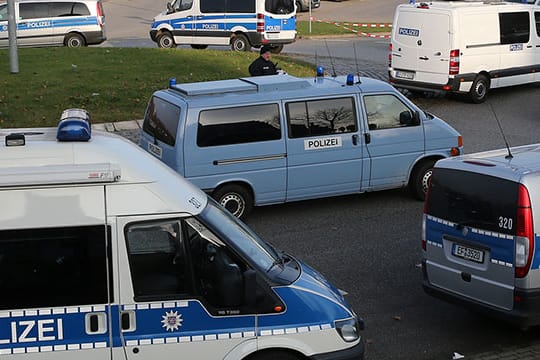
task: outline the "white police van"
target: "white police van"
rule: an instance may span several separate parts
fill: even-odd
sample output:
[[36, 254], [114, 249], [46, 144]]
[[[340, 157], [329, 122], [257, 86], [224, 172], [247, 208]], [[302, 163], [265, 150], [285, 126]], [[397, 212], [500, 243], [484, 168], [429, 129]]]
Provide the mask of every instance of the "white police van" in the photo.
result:
[[205, 0], [175, 0], [167, 4], [167, 10], [154, 18], [151, 26], [150, 38], [163, 48], [171, 48], [182, 44], [189, 45], [197, 49], [203, 49], [210, 45], [230, 45], [232, 50], [239, 51], [249, 51], [251, 47], [270, 46], [273, 52], [280, 53], [284, 45], [294, 42], [296, 38], [296, 10], [294, 0], [261, 0], [227, 1]]
[[490, 89], [536, 82], [540, 81], [540, 7], [529, 0], [528, 4], [498, 1], [436, 1], [397, 5], [394, 17], [390, 48], [389, 80], [394, 86], [415, 91], [453, 92], [467, 95], [472, 102], [479, 103], [485, 101]]
[[264, 205], [409, 186], [415, 196], [423, 200], [433, 165], [439, 159], [458, 154], [462, 152], [462, 139], [459, 133], [443, 121], [417, 107], [390, 85], [378, 80], [350, 75], [335, 77], [298, 78], [290, 75], [265, 76], [173, 85], [152, 95], [147, 108], [142, 129], [140, 145], [148, 151], [198, 186], [209, 193], [236, 216], [245, 217], [254, 205]]
[[[17, 46], [60, 46], [77, 47], [103, 43], [106, 39], [104, 21], [105, 17], [101, 0], [56, 0], [52, 1], [36, 0], [14, 0], [14, 4], [17, 33]], [[0, 48], [9, 46], [8, 25], [8, 7], [6, 1], [0, 1]]]
[[435, 166], [424, 210], [422, 247], [423, 255], [424, 289], [430, 294], [448, 301], [464, 305], [506, 320], [523, 328], [540, 324], [540, 238], [538, 234], [540, 227], [539, 205], [540, 195], [540, 144], [483, 152], [439, 161]]
[[360, 334], [363, 324], [338, 290], [314, 270], [292, 256], [275, 249], [197, 188], [131, 142], [115, 135], [90, 130], [88, 113], [72, 108], [65, 112], [58, 128], [0, 129], [0, 201], [4, 209], [0, 214], [0, 356], [6, 359], [109, 359], [172, 360], [180, 357], [194, 359], [354, 359], [363, 357], [364, 344]]

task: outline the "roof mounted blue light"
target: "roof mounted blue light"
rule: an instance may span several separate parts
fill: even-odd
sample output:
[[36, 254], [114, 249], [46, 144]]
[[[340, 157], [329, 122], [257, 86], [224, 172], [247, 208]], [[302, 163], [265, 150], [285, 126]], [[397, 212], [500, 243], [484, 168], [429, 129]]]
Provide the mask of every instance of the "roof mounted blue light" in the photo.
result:
[[354, 83], [354, 75], [352, 74], [348, 74], [346, 80], [346, 84], [349, 85], [353, 85]]
[[68, 109], [63, 111], [57, 130], [57, 141], [88, 141], [91, 137], [91, 132], [90, 115], [85, 109]]
[[316, 76], [320, 77], [324, 76], [324, 68], [322, 66], [318, 66], [316, 69]]

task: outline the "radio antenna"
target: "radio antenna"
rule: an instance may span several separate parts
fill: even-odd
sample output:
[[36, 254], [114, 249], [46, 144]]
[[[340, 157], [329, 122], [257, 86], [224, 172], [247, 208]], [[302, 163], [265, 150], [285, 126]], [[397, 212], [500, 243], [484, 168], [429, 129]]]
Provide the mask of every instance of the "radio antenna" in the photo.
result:
[[358, 78], [357, 84], [359, 84], [361, 83], [360, 76], [359, 66], [358, 61], [356, 45], [356, 42], [353, 42], [353, 46], [355, 58], [356, 71]]
[[328, 46], [326, 39], [325, 40], [325, 45], [329, 56], [332, 69], [332, 76], [334, 77], [338, 76], [336, 74], [335, 68], [334, 66], [332, 57], [330, 52]]
[[508, 155], [504, 157], [507, 159], [512, 159], [513, 157], [507, 140], [501, 125], [496, 113], [491, 103], [491, 101], [489, 104], [492, 112], [497, 122], [499, 129], [501, 133], [507, 149], [508, 153]]

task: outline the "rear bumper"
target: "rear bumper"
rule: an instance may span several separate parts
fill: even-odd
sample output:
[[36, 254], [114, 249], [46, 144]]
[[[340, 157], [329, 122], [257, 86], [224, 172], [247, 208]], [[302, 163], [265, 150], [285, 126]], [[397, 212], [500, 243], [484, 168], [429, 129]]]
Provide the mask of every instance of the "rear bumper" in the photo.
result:
[[364, 360], [364, 343], [362, 339], [358, 344], [350, 348], [343, 350], [335, 351], [327, 353], [312, 356], [310, 359], [315, 360]]
[[472, 82], [475, 78], [475, 74], [463, 74], [457, 75], [452, 78], [449, 78], [447, 84], [440, 84], [428, 83], [410, 80], [406, 80], [398, 78], [392, 77], [392, 71], [389, 71], [388, 74], [389, 78], [389, 82], [394, 86], [399, 88], [403, 88], [411, 90], [422, 91], [445, 92], [459, 92], [460, 87], [461, 83], [466, 82]]
[[[516, 288], [514, 291], [514, 308], [511, 310], [506, 310], [484, 303], [463, 296], [438, 287], [430, 283], [426, 271], [426, 267], [425, 260], [422, 261], [423, 279], [423, 288], [426, 293], [447, 302], [463, 306], [470, 309], [507, 322], [521, 328], [525, 328], [540, 324], [540, 289], [522, 289]], [[517, 297], [521, 300], [516, 301]]]

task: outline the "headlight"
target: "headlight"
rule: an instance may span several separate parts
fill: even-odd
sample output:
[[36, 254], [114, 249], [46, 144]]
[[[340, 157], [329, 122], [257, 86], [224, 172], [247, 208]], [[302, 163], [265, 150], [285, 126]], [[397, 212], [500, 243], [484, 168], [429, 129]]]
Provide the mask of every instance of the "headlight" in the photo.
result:
[[335, 321], [335, 327], [337, 331], [344, 341], [348, 342], [352, 342], [358, 340], [360, 336], [359, 331], [361, 327], [356, 317], [344, 320], [339, 320]]

